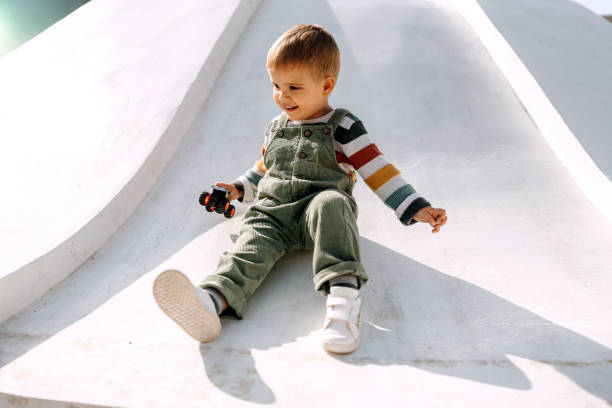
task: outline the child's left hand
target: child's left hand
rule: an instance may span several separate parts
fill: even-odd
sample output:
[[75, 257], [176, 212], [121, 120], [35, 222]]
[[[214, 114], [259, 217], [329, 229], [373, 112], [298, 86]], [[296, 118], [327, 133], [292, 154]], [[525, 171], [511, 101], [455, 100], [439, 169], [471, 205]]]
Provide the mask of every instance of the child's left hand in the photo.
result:
[[423, 208], [416, 213], [413, 219], [420, 222], [428, 223], [434, 228], [431, 233], [437, 233], [440, 229], [447, 221], [446, 211], [444, 209], [434, 208], [429, 206]]

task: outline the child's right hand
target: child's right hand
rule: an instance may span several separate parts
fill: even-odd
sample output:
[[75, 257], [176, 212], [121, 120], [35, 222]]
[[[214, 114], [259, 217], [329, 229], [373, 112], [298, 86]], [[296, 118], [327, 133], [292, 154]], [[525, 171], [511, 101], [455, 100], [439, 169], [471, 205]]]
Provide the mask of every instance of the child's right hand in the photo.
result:
[[229, 191], [228, 201], [232, 201], [241, 198], [243, 194], [232, 184], [229, 184], [221, 182], [218, 182], [214, 184], [215, 186], [223, 188]]

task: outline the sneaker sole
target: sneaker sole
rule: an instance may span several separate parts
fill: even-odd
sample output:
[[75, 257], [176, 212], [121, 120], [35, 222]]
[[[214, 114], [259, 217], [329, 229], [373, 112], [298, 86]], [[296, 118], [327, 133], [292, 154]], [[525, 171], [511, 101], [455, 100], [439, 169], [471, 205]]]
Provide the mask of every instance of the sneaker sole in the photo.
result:
[[221, 328], [220, 320], [217, 315], [210, 312], [201, 305], [198, 299], [198, 295], [195, 288], [188, 278], [180, 272], [175, 270], [166, 270], [157, 277], [153, 285], [153, 296], [160, 309], [184, 330], [191, 337], [200, 342], [209, 342], [214, 340], [219, 335]]
[[347, 354], [351, 353], [357, 349], [360, 343], [360, 335], [353, 344], [338, 344], [332, 343], [322, 342], [322, 346], [326, 351], [337, 354]]

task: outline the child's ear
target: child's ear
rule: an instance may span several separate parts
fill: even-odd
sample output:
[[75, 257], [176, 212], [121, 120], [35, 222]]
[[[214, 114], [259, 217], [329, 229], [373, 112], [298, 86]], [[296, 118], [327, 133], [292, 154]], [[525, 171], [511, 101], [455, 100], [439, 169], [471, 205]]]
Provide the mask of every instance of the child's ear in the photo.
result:
[[334, 77], [326, 77], [323, 83], [323, 95], [329, 95], [333, 90], [335, 86], [336, 80]]

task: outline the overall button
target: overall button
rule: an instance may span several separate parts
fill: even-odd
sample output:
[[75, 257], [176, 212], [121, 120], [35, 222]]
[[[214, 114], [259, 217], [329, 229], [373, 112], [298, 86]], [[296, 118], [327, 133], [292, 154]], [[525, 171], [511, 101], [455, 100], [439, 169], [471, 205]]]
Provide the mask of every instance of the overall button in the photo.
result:
[[302, 159], [306, 158], [307, 157], [306, 153], [302, 152], [301, 151], [298, 155], [299, 158]]
[[311, 135], [311, 131], [309, 130], [305, 130], [304, 132], [304, 136], [306, 137], [310, 137]]
[[330, 129], [326, 127], [325, 129], [324, 127], [324, 134], [326, 134], [326, 135], [330, 134]]
[[283, 137], [284, 133], [283, 130], [279, 130], [277, 133], [278, 138], [279, 137]]

